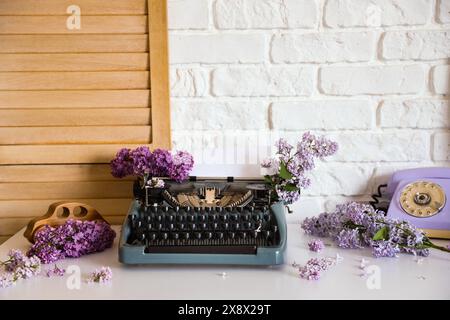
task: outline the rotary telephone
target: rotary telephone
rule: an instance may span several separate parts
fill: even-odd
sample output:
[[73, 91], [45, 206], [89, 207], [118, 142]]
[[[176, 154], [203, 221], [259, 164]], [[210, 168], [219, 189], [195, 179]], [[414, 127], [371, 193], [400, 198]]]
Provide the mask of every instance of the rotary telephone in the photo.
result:
[[399, 171], [393, 174], [387, 186], [387, 197], [391, 199], [387, 212], [387, 217], [408, 221], [424, 231], [429, 237], [450, 239], [450, 199], [450, 168], [439, 168], [427, 168], [411, 169]]

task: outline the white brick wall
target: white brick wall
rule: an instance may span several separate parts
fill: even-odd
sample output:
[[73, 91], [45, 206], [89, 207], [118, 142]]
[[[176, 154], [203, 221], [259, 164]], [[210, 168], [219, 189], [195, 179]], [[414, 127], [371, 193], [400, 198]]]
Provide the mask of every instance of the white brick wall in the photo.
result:
[[243, 139], [234, 146], [226, 146], [225, 138], [237, 133], [271, 133], [295, 141], [304, 130], [328, 134], [340, 143], [339, 153], [318, 166], [312, 175], [313, 185], [295, 207], [296, 214], [289, 218], [293, 220], [329, 209], [336, 203], [351, 199], [366, 200], [379, 183], [385, 183], [394, 170], [424, 166], [450, 166], [450, 104], [448, 98], [450, 90], [450, 0], [169, 0], [172, 118], [174, 148], [186, 148], [197, 155], [220, 161], [234, 157], [230, 148], [247, 148], [254, 153], [265, 153], [267, 146], [257, 145], [257, 140]]

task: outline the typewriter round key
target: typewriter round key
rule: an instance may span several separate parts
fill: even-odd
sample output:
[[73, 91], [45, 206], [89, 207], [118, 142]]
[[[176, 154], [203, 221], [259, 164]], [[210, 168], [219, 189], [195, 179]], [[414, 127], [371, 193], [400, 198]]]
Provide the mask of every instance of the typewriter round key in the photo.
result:
[[190, 238], [190, 234], [188, 232], [184, 232], [186, 233], [183, 233], [183, 237], [186, 241], [187, 240]]
[[232, 213], [231, 218], [233, 221], [237, 221], [239, 217], [239, 215], [237, 214], [233, 214]]
[[205, 233], [206, 239], [212, 239], [213, 235], [212, 232], [207, 232]]
[[170, 224], [169, 225], [169, 230], [171, 230], [171, 231], [175, 229], [175, 225], [172, 223]]
[[187, 219], [189, 220], [187, 221], [194, 222], [195, 220], [195, 215], [189, 214], [191, 215], [188, 215]]
[[216, 238], [220, 240], [224, 238], [224, 236], [223, 232], [217, 232], [216, 234]]
[[225, 214], [221, 215], [222, 222], [223, 221], [227, 221], [229, 219], [229, 215], [228, 214]]
[[230, 232], [229, 235], [230, 239], [235, 239], [236, 235], [234, 232]]
[[178, 214], [176, 218], [178, 222], [181, 222], [185, 220], [185, 215], [183, 214]]
[[246, 239], [247, 237], [247, 233], [245, 232], [241, 232], [240, 236], [241, 236], [242, 239]]
[[157, 234], [155, 233], [150, 233], [149, 239], [152, 240], [156, 240], [157, 236]]
[[163, 228], [163, 224], [159, 223], [158, 225], [157, 223], [157, 228], [158, 230], [162, 230]]
[[163, 216], [161, 215], [157, 215], [156, 220], [160, 222], [163, 220]]
[[199, 216], [201, 222], [202, 220], [202, 222], [206, 221], [206, 215], [203, 214]]
[[168, 238], [168, 233], [165, 233], [165, 232], [161, 234], [161, 238], [164, 240], [167, 240]]
[[207, 230], [208, 228], [208, 224], [207, 223], [203, 223], [202, 222], [201, 227], [203, 230]]
[[196, 232], [194, 235], [196, 239], [200, 240], [202, 238], [202, 234], [200, 232]]
[[273, 227], [272, 228], [274, 233], [276, 233], [278, 230], [278, 226], [277, 225], [273, 225]]
[[217, 221], [218, 219], [218, 215], [216, 214], [211, 214], [209, 217], [210, 220], [213, 221]]
[[246, 213], [242, 215], [242, 219], [245, 221], [249, 221], [250, 217], [250, 215]]
[[178, 227], [180, 230], [184, 230], [186, 226], [184, 223], [180, 223], [179, 222]]
[[177, 240], [179, 239], [179, 234], [175, 232], [176, 233], [172, 233], [171, 236], [172, 239]]
[[168, 215], [168, 218], [169, 222], [173, 222], [175, 218], [175, 216], [171, 214], [172, 215]]
[[249, 229], [251, 229], [252, 225], [252, 223], [250, 222], [245, 222], [244, 224], [244, 228]]
[[260, 232], [256, 231], [253, 231], [252, 236], [253, 234], [253, 238], [256, 238], [254, 239], [258, 238], [258, 236]]
[[239, 223], [235, 223], [234, 225], [234, 229], [237, 230], [241, 229], [240, 228], [240, 224]]
[[212, 223], [211, 225], [213, 230], [214, 229], [215, 230], [219, 228], [219, 224], [217, 223]]
[[229, 223], [225, 222], [224, 224], [223, 222], [223, 229], [227, 230], [228, 228], [229, 230]]
[[191, 223], [190, 225], [190, 229], [192, 230], [196, 230], [197, 229], [197, 225], [195, 223]]
[[263, 231], [263, 232], [265, 239], [269, 239], [271, 236], [271, 232], [267, 230]]

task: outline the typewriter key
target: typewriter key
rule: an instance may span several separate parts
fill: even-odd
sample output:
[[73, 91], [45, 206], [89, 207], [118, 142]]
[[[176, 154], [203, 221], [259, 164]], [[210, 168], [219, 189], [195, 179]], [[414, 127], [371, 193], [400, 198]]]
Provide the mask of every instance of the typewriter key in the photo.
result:
[[161, 238], [164, 240], [167, 240], [168, 238], [168, 233], [165, 233], [165, 232], [161, 234]]
[[202, 238], [202, 234], [199, 232], [195, 232], [194, 235], [196, 239], [200, 240]]
[[188, 240], [190, 238], [190, 234], [188, 232], [184, 232], [183, 234], [183, 238], [186, 240]]

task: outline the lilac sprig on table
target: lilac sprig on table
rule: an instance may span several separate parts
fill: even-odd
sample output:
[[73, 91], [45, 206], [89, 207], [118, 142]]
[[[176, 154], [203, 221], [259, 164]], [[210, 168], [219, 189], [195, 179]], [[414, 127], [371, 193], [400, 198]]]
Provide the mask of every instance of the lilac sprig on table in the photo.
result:
[[304, 279], [309, 280], [318, 280], [321, 276], [322, 272], [327, 270], [331, 267], [335, 266], [339, 262], [334, 258], [327, 257], [325, 258], [310, 258], [304, 266], [300, 266], [298, 270], [299, 272], [299, 276]]
[[110, 162], [111, 174], [117, 178], [121, 178], [132, 175], [140, 178], [144, 187], [150, 181], [152, 177], [167, 177], [178, 182], [182, 182], [188, 178], [194, 164], [193, 156], [189, 153], [184, 151], [179, 151], [172, 154], [169, 150], [157, 149], [151, 152], [147, 146], [142, 146], [132, 150], [125, 148], [119, 150], [114, 159]]
[[309, 250], [315, 252], [319, 252], [323, 250], [325, 246], [322, 240], [318, 239], [314, 239], [308, 243]]
[[307, 218], [302, 222], [301, 227], [307, 234], [320, 237], [329, 237], [333, 239], [339, 247], [346, 248], [359, 248], [368, 247], [372, 248], [372, 252], [375, 257], [396, 257], [398, 253], [408, 253], [420, 256], [428, 256], [430, 248], [438, 249], [443, 251], [450, 252], [450, 250], [444, 247], [438, 246], [432, 243], [425, 233], [408, 222], [386, 217], [384, 212], [375, 209], [370, 205], [362, 203], [352, 202], [346, 204], [338, 205], [333, 213], [323, 213], [316, 217]]
[[65, 275], [66, 270], [63, 268], [58, 267], [56, 264], [55, 264], [53, 268], [48, 269], [46, 272], [47, 277], [57, 276], [61, 277]]
[[284, 139], [280, 139], [275, 143], [276, 153], [275, 157], [264, 160], [261, 164], [266, 182], [274, 189], [273, 200], [277, 201], [281, 200], [286, 204], [290, 204], [297, 201], [300, 197], [301, 190], [309, 187], [311, 183], [310, 179], [306, 176], [307, 172], [315, 168], [315, 160], [324, 158], [332, 155], [336, 153], [338, 148], [338, 144], [322, 136], [316, 136], [307, 131], [297, 143], [295, 148]]
[[112, 277], [112, 271], [110, 267], [102, 267], [99, 269], [97, 269], [89, 275], [87, 282], [90, 283], [105, 283], [111, 281]]
[[51, 263], [64, 258], [76, 258], [88, 254], [102, 251], [112, 246], [116, 234], [109, 224], [103, 221], [83, 221], [70, 219], [60, 226], [52, 227], [47, 225], [37, 232], [35, 236], [35, 242], [27, 254], [29, 256], [36, 256], [45, 264]]
[[19, 250], [11, 249], [8, 254], [6, 260], [0, 263], [1, 266], [3, 266], [6, 272], [0, 275], [0, 288], [8, 287], [14, 284], [21, 279], [27, 279], [40, 274], [41, 270], [41, 262], [39, 258], [35, 256], [28, 257]]

